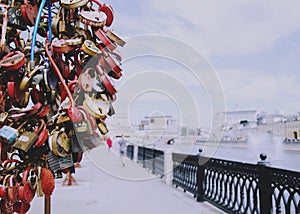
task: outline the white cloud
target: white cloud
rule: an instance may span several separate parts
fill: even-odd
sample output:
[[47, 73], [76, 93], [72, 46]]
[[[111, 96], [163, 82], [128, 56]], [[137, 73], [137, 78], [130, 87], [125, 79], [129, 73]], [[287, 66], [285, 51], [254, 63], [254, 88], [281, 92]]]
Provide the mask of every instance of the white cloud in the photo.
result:
[[208, 55], [236, 55], [254, 53], [268, 48], [278, 40], [296, 31], [300, 26], [300, 14], [298, 10], [300, 3], [299, 1], [293, 0], [286, 2], [280, 0], [264, 1], [255, 0], [241, 1], [237, 0], [225, 1], [216, 0], [206, 1], [193, 0], [187, 1], [173, 1], [149, 0], [139, 4], [138, 11], [129, 13], [125, 10], [120, 10], [118, 22], [127, 34], [132, 34], [154, 33], [171, 35], [184, 40], [198, 49], [203, 51]]
[[255, 107], [259, 107], [271, 112], [282, 109], [288, 110], [286, 109], [292, 110], [296, 112], [300, 104], [298, 97], [298, 91], [300, 91], [300, 87], [296, 79], [292, 76], [288, 76], [282, 73], [272, 73], [268, 74], [262, 71], [256, 70], [223, 70], [220, 74], [224, 90], [225, 96], [231, 108], [235, 105], [239, 107]]

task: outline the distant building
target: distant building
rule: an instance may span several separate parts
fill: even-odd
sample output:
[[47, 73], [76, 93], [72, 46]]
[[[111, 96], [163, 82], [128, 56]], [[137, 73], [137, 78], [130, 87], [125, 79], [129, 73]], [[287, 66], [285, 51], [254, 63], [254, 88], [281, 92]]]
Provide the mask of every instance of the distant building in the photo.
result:
[[223, 141], [247, 141], [250, 135], [254, 134], [263, 135], [267, 135], [271, 137], [275, 137], [284, 140], [284, 139], [292, 141], [300, 141], [300, 117], [296, 115], [290, 116], [278, 113], [274, 114], [268, 114], [260, 110], [240, 110], [238, 111], [231, 111], [218, 113], [215, 117], [215, 121], [218, 125], [219, 129], [224, 130]]

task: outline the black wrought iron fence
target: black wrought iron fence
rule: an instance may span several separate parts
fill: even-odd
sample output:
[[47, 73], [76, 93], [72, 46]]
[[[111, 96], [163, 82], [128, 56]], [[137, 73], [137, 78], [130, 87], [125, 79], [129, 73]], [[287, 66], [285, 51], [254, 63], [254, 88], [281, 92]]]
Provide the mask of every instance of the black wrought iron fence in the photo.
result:
[[141, 164], [143, 167], [148, 169], [154, 174], [158, 175], [163, 176], [164, 172], [164, 152], [159, 150], [153, 149], [152, 148], [138, 147], [138, 154], [137, 163]]
[[226, 212], [231, 213], [300, 213], [300, 173], [252, 164], [248, 164], [237, 162], [211, 158], [209, 159], [205, 157], [198, 158], [198, 156], [173, 153], [172, 158], [174, 166], [173, 173], [173, 184], [180, 187], [194, 195], [198, 201], [207, 201], [218, 207]]

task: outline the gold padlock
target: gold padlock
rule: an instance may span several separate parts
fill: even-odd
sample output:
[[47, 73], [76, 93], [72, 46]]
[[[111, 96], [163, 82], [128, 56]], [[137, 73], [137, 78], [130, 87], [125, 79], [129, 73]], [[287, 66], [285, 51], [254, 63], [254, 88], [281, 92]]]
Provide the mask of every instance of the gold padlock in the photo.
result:
[[44, 127], [43, 123], [44, 124], [45, 124], [44, 120], [37, 120], [39, 121], [33, 120], [35, 121], [31, 121], [31, 128], [36, 127], [34, 128], [38, 127], [37, 131], [27, 130], [26, 130], [22, 133], [21, 134], [13, 145], [14, 148], [19, 149], [25, 152], [28, 152], [29, 150], [37, 140], [39, 135]]
[[61, 18], [59, 22], [59, 27], [58, 25], [59, 29], [59, 33], [65, 33], [67, 31], [65, 17], [65, 8], [62, 8], [61, 13]]
[[98, 129], [100, 132], [100, 133], [104, 135], [108, 133], [108, 130], [106, 125], [104, 121], [100, 120], [97, 120], [98, 123], [97, 124]]
[[19, 88], [22, 91], [26, 91], [29, 87], [31, 82], [30, 82], [32, 78], [40, 69], [40, 67], [37, 67], [31, 71], [30, 71], [28, 67], [28, 72], [25, 74], [20, 83]]
[[61, 18], [61, 12], [63, 8], [62, 6], [60, 7], [59, 8], [57, 14], [52, 18], [51, 29], [54, 36], [58, 36], [59, 34], [59, 26]]
[[106, 35], [109, 39], [117, 44], [122, 47], [127, 43], [123, 40], [117, 35], [112, 31], [110, 30], [108, 30], [106, 34]]
[[108, 102], [100, 98], [97, 99], [93, 97], [88, 96], [90, 95], [85, 94], [85, 99], [83, 103], [84, 108], [85, 108], [90, 115], [94, 117], [100, 119], [105, 119], [109, 111], [109, 106]]
[[85, 40], [83, 44], [82, 45], [82, 50], [87, 54], [91, 56], [96, 56], [94, 55], [98, 54], [102, 53], [100, 49], [90, 40]]
[[68, 156], [71, 149], [71, 139], [70, 139], [65, 131], [65, 128], [61, 128], [60, 130], [52, 130], [54, 131], [50, 134], [52, 135], [50, 139], [51, 139], [51, 149], [54, 155], [57, 156], [62, 157], [66, 157]]

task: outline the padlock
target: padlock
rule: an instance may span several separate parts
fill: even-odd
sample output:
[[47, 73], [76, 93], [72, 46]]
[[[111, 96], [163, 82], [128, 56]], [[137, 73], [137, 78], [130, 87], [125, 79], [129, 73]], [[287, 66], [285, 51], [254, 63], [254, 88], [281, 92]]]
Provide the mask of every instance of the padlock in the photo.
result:
[[21, 14], [23, 18], [24, 19], [26, 24], [30, 25], [28, 26], [33, 26], [35, 22], [37, 14], [38, 14], [38, 8], [37, 4], [32, 5], [32, 4], [25, 3], [24, 5], [21, 5]]
[[96, 118], [102, 119], [105, 118], [109, 111], [109, 104], [104, 100], [100, 98], [97, 99], [93, 97], [88, 96], [90, 95], [85, 94], [85, 99], [83, 103], [84, 109], [86, 109], [88, 113], [92, 116]]
[[90, 1], [88, 0], [61, 0], [61, 3], [64, 8], [71, 9], [76, 9], [84, 6]]
[[54, 155], [57, 156], [62, 157], [66, 157], [69, 155], [71, 148], [71, 141], [66, 132], [65, 133], [65, 128], [63, 128], [59, 130], [52, 130], [54, 131], [50, 134], [52, 135], [51, 140], [51, 149]]
[[87, 54], [91, 56], [95, 56], [96, 54], [100, 54], [102, 53], [100, 49], [90, 40], [85, 40], [83, 44], [82, 45], [82, 50]]
[[104, 26], [106, 21], [107, 17], [105, 13], [100, 11], [90, 11], [86, 10], [83, 8], [80, 12], [79, 18], [80, 16], [80, 21], [84, 24], [91, 25], [89, 26], [96, 27], [100, 27], [100, 28]]
[[25, 91], [29, 88], [31, 81], [31, 80], [33, 77], [35, 75], [40, 71], [41, 67], [37, 67], [31, 71], [26, 72], [26, 73], [22, 79], [20, 83], [19, 88], [21, 91]]
[[[28, 152], [31, 147], [36, 143], [40, 135], [44, 128], [45, 123], [44, 120], [37, 120], [39, 121], [32, 120], [30, 126], [31, 124], [31, 130], [26, 130], [20, 134], [20, 135], [16, 141], [13, 145], [13, 148], [24, 151], [24, 152]], [[36, 130], [32, 130], [32, 128], [34, 129]]]
[[22, 182], [18, 190], [19, 200], [23, 201], [21, 202], [30, 203], [32, 201], [35, 195], [35, 191], [36, 192], [30, 180], [28, 180], [30, 171], [32, 171], [31, 167], [29, 165], [24, 171], [22, 177]]
[[62, 13], [61, 15], [61, 13], [63, 8], [61, 5], [58, 10], [56, 15], [52, 18], [51, 27], [52, 32], [54, 36], [59, 36], [59, 25], [61, 18]]
[[58, 29], [59, 33], [65, 33], [67, 30], [65, 18], [65, 10], [66, 9], [62, 8], [61, 13], [61, 19], [59, 20]]
[[61, 54], [66, 53], [67, 53], [76, 49], [78, 47], [74, 45], [66, 45], [66, 41], [65, 39], [61, 39], [59, 40], [53, 40], [52, 43], [52, 47], [54, 52], [57, 53]]
[[127, 43], [119, 37], [119, 36], [115, 34], [116, 33], [110, 30], [109, 29], [106, 33], [106, 35], [109, 39], [117, 44], [122, 47]]
[[8, 10], [8, 26], [19, 29], [23, 31], [27, 29], [27, 24], [23, 17], [22, 18], [21, 8], [14, 7], [10, 7]]
[[19, 214], [23, 213], [27, 213], [30, 208], [30, 204], [25, 202], [17, 202], [13, 204], [13, 211], [16, 213], [21, 213]]
[[103, 45], [111, 51], [115, 50], [116, 49], [116, 45], [109, 39], [101, 29], [98, 29], [98, 30], [94, 32], [96, 37], [103, 43]]
[[56, 90], [58, 85], [58, 78], [56, 73], [52, 70], [48, 69], [44, 69], [43, 72], [43, 76], [44, 84], [47, 92], [48, 91]]
[[91, 68], [89, 68], [82, 73], [81, 74], [78, 79], [78, 84], [83, 91], [88, 93], [93, 91], [93, 83], [95, 80], [95, 70]]
[[49, 134], [48, 130], [47, 129], [46, 122], [45, 124], [44, 120], [40, 119], [42, 120], [39, 120], [41, 124], [40, 123], [41, 128], [41, 132], [39, 133], [38, 138], [34, 145], [35, 147], [39, 147], [43, 146], [46, 141], [47, 141]]
[[8, 199], [13, 202], [18, 202], [19, 200], [19, 184], [16, 180], [15, 176], [13, 175], [12, 174], [9, 178], [9, 187], [7, 191]]
[[104, 48], [100, 45], [99, 47], [100, 49], [104, 54], [99, 58], [99, 62], [104, 69], [107, 70], [108, 75], [116, 79], [119, 79], [122, 75], [122, 70], [120, 67], [120, 62], [114, 57], [112, 57], [112, 55], [104, 50]]
[[104, 135], [108, 133], [108, 129], [104, 121], [99, 119], [96, 120], [98, 129], [102, 135]]
[[116, 93], [117, 92], [115, 88], [110, 81], [102, 69], [101, 66], [97, 65], [96, 64], [96, 69], [98, 73], [98, 76], [101, 82], [107, 91], [111, 96], [114, 96]]
[[3, 58], [0, 62], [0, 66], [4, 69], [8, 71], [15, 70], [16, 70], [23, 66], [26, 62], [25, 56], [22, 52], [18, 51], [14, 51], [9, 53], [5, 56]]
[[79, 107], [80, 108], [79, 110], [81, 113], [83, 117], [83, 120], [79, 122], [73, 123], [74, 125], [74, 129], [75, 133], [79, 135], [83, 135], [88, 136], [93, 134], [93, 130], [88, 112], [86, 112], [84, 108], [80, 107]]
[[22, 129], [27, 123], [27, 121], [25, 121], [16, 129], [12, 127], [5, 125], [4, 126], [0, 128], [0, 140], [3, 142], [10, 144], [14, 143], [14, 142], [17, 138], [19, 134], [20, 129]]
[[105, 26], [109, 27], [113, 23], [114, 17], [114, 12], [111, 6], [112, 5], [104, 4], [101, 7], [100, 5], [99, 11], [103, 12], [105, 13], [107, 17], [106, 21]]
[[4, 124], [6, 122], [8, 115], [8, 113], [4, 111], [0, 113], [0, 124]]

